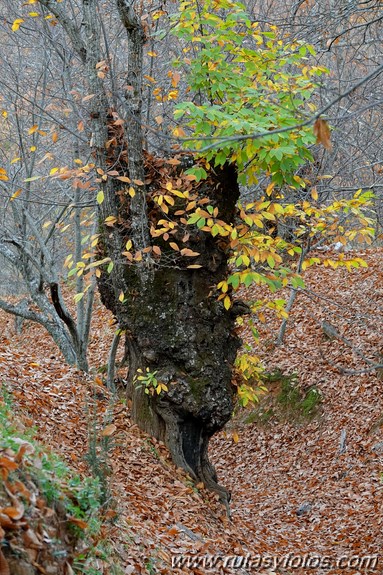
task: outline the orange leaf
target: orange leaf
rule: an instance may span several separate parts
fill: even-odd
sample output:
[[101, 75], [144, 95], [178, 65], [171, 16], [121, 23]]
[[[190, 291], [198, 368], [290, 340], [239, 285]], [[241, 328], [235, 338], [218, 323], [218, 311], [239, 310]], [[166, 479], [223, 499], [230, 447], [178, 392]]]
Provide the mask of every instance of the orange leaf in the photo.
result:
[[69, 517], [68, 520], [69, 522], [74, 524], [80, 528], [82, 529], [86, 529], [88, 526], [87, 522], [84, 521], [80, 519], [73, 517]]
[[188, 248], [183, 248], [181, 251], [181, 255], [185, 256], [194, 257], [198, 256], [201, 254], [198, 252], [196, 252]]
[[317, 144], [323, 144], [324, 148], [330, 151], [332, 150], [332, 145], [330, 135], [330, 129], [327, 122], [319, 117], [314, 124], [313, 130], [317, 140], [316, 141]]
[[2, 510], [0, 510], [0, 525], [2, 528], [9, 529], [18, 529], [18, 525], [13, 522], [6, 514], [2, 513]]
[[175, 72], [172, 74], [172, 78], [171, 83], [173, 87], [177, 87], [180, 80], [180, 76], [179, 72]]
[[7, 470], [12, 471], [13, 471], [18, 468], [18, 464], [16, 462], [12, 460], [7, 457], [0, 457], [0, 467], [6, 468]]
[[17, 521], [18, 520], [22, 518], [24, 514], [24, 505], [21, 503], [17, 501], [15, 506], [7, 507], [2, 509], [2, 512], [6, 515], [12, 519]]
[[116, 425], [114, 424], [110, 424], [105, 427], [102, 432], [102, 436], [107, 437], [111, 436], [117, 429]]
[[22, 536], [23, 542], [26, 548], [33, 549], [38, 549], [43, 547], [43, 546], [40, 540], [35, 532], [30, 528], [23, 532]]

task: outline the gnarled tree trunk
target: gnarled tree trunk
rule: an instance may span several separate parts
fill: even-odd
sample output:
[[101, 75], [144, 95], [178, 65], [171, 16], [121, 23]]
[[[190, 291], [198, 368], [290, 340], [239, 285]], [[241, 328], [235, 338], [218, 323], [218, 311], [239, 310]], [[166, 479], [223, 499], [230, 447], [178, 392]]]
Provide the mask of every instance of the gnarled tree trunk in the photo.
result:
[[[127, 287], [126, 302], [122, 305], [115, 296], [115, 291], [107, 276], [103, 275], [99, 285], [104, 304], [114, 312], [120, 325], [127, 333], [126, 343], [129, 368], [128, 379], [134, 419], [143, 430], [166, 442], [177, 465], [184, 468], [194, 478], [204, 482], [207, 487], [218, 492], [222, 501], [227, 504], [228, 495], [225, 489], [217, 484], [217, 478], [208, 458], [208, 445], [210, 437], [224, 426], [231, 416], [233, 408], [232, 366], [239, 346], [239, 338], [234, 334], [235, 306], [228, 312], [215, 296], [215, 285], [227, 276], [227, 256], [222, 240], [195, 229], [188, 241], [201, 255], [194, 261], [203, 267], [196, 269], [187, 269], [188, 263], [168, 267], [160, 262], [151, 268], [126, 265], [124, 271], [124, 282]], [[200, 186], [199, 195], [210, 196], [211, 203], [217, 206], [222, 219], [233, 220], [238, 191], [235, 169], [231, 165], [211, 173], [206, 183]], [[147, 396], [133, 381], [138, 368], [156, 373], [158, 381], [167, 385], [169, 391]]]

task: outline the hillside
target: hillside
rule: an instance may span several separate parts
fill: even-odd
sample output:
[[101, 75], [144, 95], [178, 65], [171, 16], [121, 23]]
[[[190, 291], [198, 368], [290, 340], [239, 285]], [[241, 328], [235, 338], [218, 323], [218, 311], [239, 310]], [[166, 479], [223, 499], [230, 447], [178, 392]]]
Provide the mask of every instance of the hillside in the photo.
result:
[[[369, 268], [352, 271], [311, 268], [306, 275], [307, 292], [299, 294], [291, 314], [284, 345], [275, 348], [274, 342], [280, 322], [271, 313], [256, 326], [262, 337], [262, 347], [256, 351], [262, 358], [267, 371], [281, 370], [285, 374], [297, 373], [300, 390], [304, 391], [315, 385], [323, 400], [318, 414], [310, 420], [272, 417], [266, 422], [246, 424], [244, 412], [239, 412], [226, 431], [212, 439], [211, 458], [217, 468], [219, 480], [232, 491], [232, 522], [228, 520], [214, 496], [191, 483], [183, 472], [174, 468], [164, 446], [146, 436], [130, 421], [128, 403], [118, 400], [113, 405], [97, 368], [105, 364], [113, 332], [109, 316], [100, 303], [96, 304], [90, 354], [93, 373], [87, 377], [62, 363], [60, 354], [40, 327], [25, 322], [21, 334], [16, 334], [12, 318], [0, 311], [0, 378], [12, 393], [16, 407], [25, 426], [36, 426], [38, 438], [60, 454], [78, 471], [85, 473], [89, 467], [84, 457], [89, 447], [89, 437], [97, 435], [99, 450], [103, 439], [109, 441], [109, 479], [117, 513], [115, 520], [104, 533], [111, 543], [111, 556], [122, 565], [122, 573], [207, 573], [207, 566], [171, 567], [172, 555], [248, 556], [241, 569], [223, 568], [219, 559], [211, 572], [299, 574], [307, 572], [339, 574], [380, 573], [383, 568], [383, 558], [374, 566], [358, 566], [355, 558], [348, 565], [336, 566], [336, 558], [381, 554], [383, 539], [383, 483], [383, 378], [373, 372], [352, 375], [339, 372], [335, 366], [360, 371], [368, 367], [365, 359], [377, 362], [383, 351], [383, 250], [370, 250], [359, 255], [368, 261]], [[318, 568], [303, 569], [300, 564], [304, 557], [316, 555], [329, 558]], [[320, 325], [323, 320], [330, 321], [342, 338], [327, 339]], [[101, 556], [97, 568], [99, 573], [116, 573]], [[272, 568], [270, 556], [283, 562]], [[265, 560], [258, 569], [258, 554]]]

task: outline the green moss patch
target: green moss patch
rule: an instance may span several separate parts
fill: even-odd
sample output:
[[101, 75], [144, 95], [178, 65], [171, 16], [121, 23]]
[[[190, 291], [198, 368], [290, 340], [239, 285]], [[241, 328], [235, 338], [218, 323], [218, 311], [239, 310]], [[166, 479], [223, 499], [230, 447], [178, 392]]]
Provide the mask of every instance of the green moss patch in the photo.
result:
[[297, 374], [285, 374], [278, 370], [262, 375], [263, 383], [268, 391], [247, 417], [245, 422], [250, 423], [266, 424], [273, 420], [303, 423], [312, 419], [320, 414], [320, 408], [322, 401], [322, 396], [319, 390], [314, 386], [302, 390], [298, 380]]

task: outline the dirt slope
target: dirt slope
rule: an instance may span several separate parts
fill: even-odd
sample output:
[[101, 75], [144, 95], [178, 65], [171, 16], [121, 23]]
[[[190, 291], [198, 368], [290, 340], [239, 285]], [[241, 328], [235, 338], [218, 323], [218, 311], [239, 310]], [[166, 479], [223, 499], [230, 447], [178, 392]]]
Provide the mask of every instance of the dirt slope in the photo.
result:
[[[112, 406], [100, 376], [94, 371], [88, 378], [62, 364], [60, 356], [49, 339], [37, 325], [25, 324], [20, 335], [15, 334], [13, 319], [0, 312], [0, 377], [11, 389], [26, 425], [36, 425], [38, 437], [58, 451], [81, 472], [88, 468], [83, 456], [87, 452], [89, 435], [112, 423], [109, 452], [112, 471], [110, 479], [118, 504], [119, 516], [109, 531], [115, 556], [120, 558], [126, 573], [265, 573], [292, 574], [309, 573], [354, 574], [383, 572], [383, 557], [376, 564], [358, 566], [358, 559], [336, 565], [336, 558], [382, 554], [383, 505], [383, 381], [374, 372], [355, 375], [342, 374], [333, 366], [359, 370], [369, 366], [360, 354], [374, 362], [383, 351], [383, 250], [361, 253], [369, 263], [369, 268], [349, 273], [343, 270], [313, 269], [307, 272], [306, 286], [313, 291], [299, 295], [291, 315], [284, 345], [278, 348], [273, 345], [280, 321], [271, 315], [256, 325], [263, 337], [263, 348], [256, 350], [269, 371], [277, 367], [288, 373], [297, 372], [302, 390], [315, 385], [324, 397], [321, 414], [309, 423], [271, 420], [265, 425], [244, 425], [242, 415], [212, 442], [211, 456], [217, 467], [220, 481], [232, 491], [233, 521], [229, 522], [219, 504], [212, 495], [195, 486], [170, 462], [166, 449], [140, 432], [129, 418], [129, 408], [123, 400]], [[97, 303], [91, 347], [91, 364], [96, 367], [105, 364], [113, 332], [108, 314]], [[199, 566], [171, 566], [172, 556], [197, 554], [201, 557]], [[320, 324], [324, 320], [331, 322], [342, 338], [326, 339]], [[243, 556], [241, 569], [222, 566], [221, 556]], [[216, 565], [210, 570], [205, 562], [207, 554], [215, 555]], [[99, 573], [112, 573], [100, 558]], [[239, 434], [238, 444], [233, 440], [232, 429]], [[272, 568], [270, 556], [281, 562]], [[312, 556], [322, 555], [322, 566]], [[301, 566], [306, 556], [306, 570]]]

